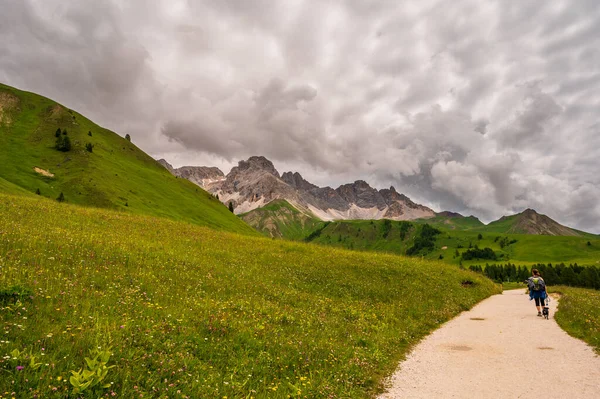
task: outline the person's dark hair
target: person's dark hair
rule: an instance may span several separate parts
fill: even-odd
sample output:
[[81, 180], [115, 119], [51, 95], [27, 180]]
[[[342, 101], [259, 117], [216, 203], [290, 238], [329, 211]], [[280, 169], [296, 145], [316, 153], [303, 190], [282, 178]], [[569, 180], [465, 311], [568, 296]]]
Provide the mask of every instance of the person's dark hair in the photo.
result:
[[539, 275], [540, 274], [538, 270], [536, 269], [532, 269], [532, 273], [535, 275]]

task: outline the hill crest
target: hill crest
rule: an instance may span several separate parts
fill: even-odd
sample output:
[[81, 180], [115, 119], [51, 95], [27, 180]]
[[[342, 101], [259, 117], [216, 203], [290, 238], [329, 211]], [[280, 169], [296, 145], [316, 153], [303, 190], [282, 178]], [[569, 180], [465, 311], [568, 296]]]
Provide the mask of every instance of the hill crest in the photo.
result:
[[562, 236], [583, 236], [580, 232], [560, 224], [546, 215], [539, 213], [533, 209], [529, 208], [522, 212], [514, 215], [504, 216], [497, 220], [488, 224], [488, 228], [502, 227], [504, 233], [511, 234], [526, 234], [539, 235]]

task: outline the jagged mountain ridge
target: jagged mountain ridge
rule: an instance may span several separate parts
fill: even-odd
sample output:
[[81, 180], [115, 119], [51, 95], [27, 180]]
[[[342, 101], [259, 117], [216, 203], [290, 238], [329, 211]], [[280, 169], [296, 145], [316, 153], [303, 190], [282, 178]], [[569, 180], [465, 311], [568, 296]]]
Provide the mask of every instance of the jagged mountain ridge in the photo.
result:
[[286, 172], [282, 175], [276, 170], [272, 162], [261, 156], [253, 156], [247, 160], [241, 161], [226, 176], [217, 174], [208, 174], [205, 167], [195, 167], [198, 177], [193, 180], [181, 173], [182, 168], [174, 169], [164, 160], [158, 161], [174, 174], [189, 179], [220, 198], [223, 203], [232, 203], [236, 214], [242, 214], [264, 206], [275, 200], [283, 199], [299, 210], [322, 220], [363, 219], [378, 219], [409, 220], [436, 216], [435, 212], [429, 208], [415, 203], [404, 195], [397, 192], [394, 187], [382, 190], [378, 190], [361, 180], [334, 189], [330, 187], [319, 187], [305, 180], [299, 173]]

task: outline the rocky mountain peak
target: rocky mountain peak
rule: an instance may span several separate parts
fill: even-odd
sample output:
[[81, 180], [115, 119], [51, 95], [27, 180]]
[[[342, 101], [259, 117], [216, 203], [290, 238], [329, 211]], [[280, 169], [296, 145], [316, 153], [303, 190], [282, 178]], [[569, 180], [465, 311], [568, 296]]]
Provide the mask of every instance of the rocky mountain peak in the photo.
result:
[[522, 214], [523, 216], [530, 217], [534, 216], [539, 215], [534, 209], [529, 208], [522, 212]]
[[275, 168], [272, 162], [263, 156], [251, 156], [248, 160], [244, 161], [245, 160], [239, 161], [238, 166], [233, 168], [232, 169], [229, 175], [234, 176], [240, 173], [254, 172], [258, 172], [262, 171], [267, 172], [279, 178], [280, 176], [278, 172]]
[[[285, 200], [300, 211], [325, 220], [348, 219], [376, 219], [385, 218], [399, 220], [406, 220], [434, 216], [434, 212], [429, 208], [416, 204], [393, 187], [379, 191], [363, 180], [357, 180], [353, 183], [343, 185], [334, 190], [329, 187], [319, 187], [305, 180], [299, 172], [285, 172], [281, 177], [272, 162], [263, 156], [252, 156], [246, 160], [242, 160], [225, 177], [220, 170], [209, 171], [206, 167], [186, 167], [175, 169], [174, 173], [198, 184], [211, 193], [217, 194], [222, 202], [233, 205], [236, 214], [245, 213], [279, 199]], [[166, 161], [160, 163], [168, 168]]]
[[512, 220], [512, 225], [507, 229], [506, 233], [545, 235], [568, 236], [580, 236], [579, 232], [562, 225], [545, 215], [539, 213], [532, 209], [526, 209], [526, 210], [518, 214], [510, 216], [504, 216], [497, 221], [489, 224], [491, 225], [501, 221]]

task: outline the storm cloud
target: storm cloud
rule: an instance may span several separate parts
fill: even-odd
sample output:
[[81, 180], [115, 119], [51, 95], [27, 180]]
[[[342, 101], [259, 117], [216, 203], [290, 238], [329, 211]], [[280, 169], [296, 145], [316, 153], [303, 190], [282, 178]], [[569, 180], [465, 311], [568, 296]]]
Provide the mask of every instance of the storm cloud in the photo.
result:
[[451, 4], [441, 1], [298, 0], [279, 2], [260, 0], [166, 1], [114, 1], [0, 0], [0, 81], [56, 99], [122, 135], [130, 134], [138, 145], [153, 156], [166, 158], [175, 165], [216, 165], [226, 170], [249, 155], [263, 155], [273, 160], [279, 171], [294, 169], [316, 184], [333, 186], [363, 178], [379, 188], [392, 185], [415, 200], [438, 209], [477, 215], [486, 221], [531, 207], [568, 225], [600, 233], [600, 49], [600, 11], [595, 0], [528, 2], [513, 0], [457, 0]]

